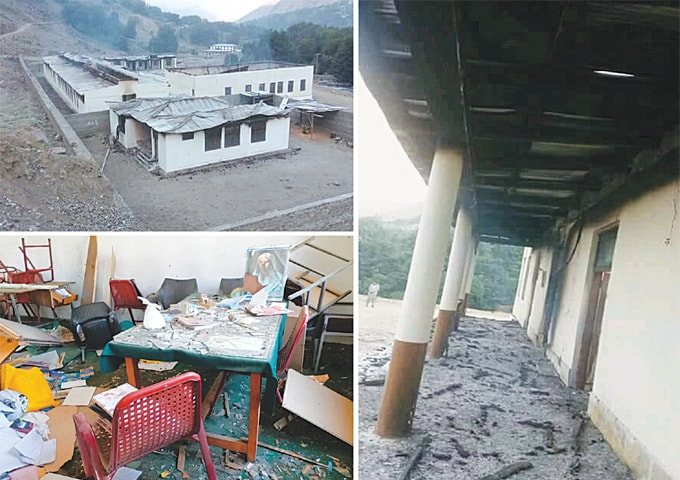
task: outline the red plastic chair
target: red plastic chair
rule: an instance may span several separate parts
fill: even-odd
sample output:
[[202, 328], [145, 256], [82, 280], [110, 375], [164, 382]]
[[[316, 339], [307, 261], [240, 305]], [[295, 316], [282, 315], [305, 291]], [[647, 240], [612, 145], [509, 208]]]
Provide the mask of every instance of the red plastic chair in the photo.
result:
[[200, 447], [209, 480], [216, 480], [216, 475], [209, 449], [201, 415], [201, 378], [197, 373], [188, 372], [131, 393], [122, 398], [115, 408], [110, 432], [103, 430], [99, 435], [99, 443], [105, 448], [110, 444], [110, 457], [107, 461], [100, 449], [93, 429], [82, 412], [77, 413], [73, 416], [77, 438], [86, 477], [98, 480], [110, 480], [119, 468], [156, 450], [186, 438], [200, 442]]
[[122, 308], [127, 308], [129, 312], [131, 321], [134, 322], [133, 309], [144, 311], [146, 307], [139, 299], [138, 297], [143, 296], [140, 292], [133, 279], [110, 279], [109, 284], [114, 311], [117, 311]]
[[[299, 344], [305, 332], [309, 314], [308, 306], [306, 305], [302, 307], [293, 330], [286, 343], [278, 352], [277, 371], [277, 379], [284, 379], [293, 356], [293, 353]], [[277, 398], [280, 403], [282, 403], [282, 397], [279, 389], [277, 389]]]

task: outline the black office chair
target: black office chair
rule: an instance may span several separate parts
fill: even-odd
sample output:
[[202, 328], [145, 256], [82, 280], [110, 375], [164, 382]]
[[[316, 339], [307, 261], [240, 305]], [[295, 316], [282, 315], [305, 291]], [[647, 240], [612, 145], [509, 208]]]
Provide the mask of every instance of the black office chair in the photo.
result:
[[81, 350], [81, 358], [84, 363], [85, 360], [85, 352], [102, 349], [118, 333], [122, 332], [119, 322], [111, 313], [109, 306], [103, 302], [95, 302], [95, 303], [83, 305], [72, 309], [69, 327], [74, 337], [75, 343]]
[[234, 290], [238, 288], [243, 288], [243, 277], [239, 278], [222, 278], [220, 282], [219, 289], [219, 294], [228, 298]]
[[160, 288], [157, 292], [151, 294], [147, 297], [149, 301], [160, 304], [163, 309], [168, 309], [171, 304], [175, 304], [192, 294], [198, 292], [197, 280], [195, 278], [189, 279], [179, 279], [165, 278]]

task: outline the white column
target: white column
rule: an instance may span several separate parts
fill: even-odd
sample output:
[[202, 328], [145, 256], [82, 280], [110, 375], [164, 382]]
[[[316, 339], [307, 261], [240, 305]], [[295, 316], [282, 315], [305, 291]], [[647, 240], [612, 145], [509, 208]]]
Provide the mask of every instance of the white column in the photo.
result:
[[455, 317], [462, 286], [464, 285], [465, 267], [467, 260], [469, 247], [471, 243], [471, 224], [469, 211], [462, 204], [458, 212], [457, 218], [441, 301], [435, 331], [430, 350], [430, 357], [435, 358], [441, 358], [448, 344], [448, 337], [455, 322]]
[[415, 244], [406, 288], [395, 335], [390, 366], [386, 380], [382, 402], [375, 430], [378, 435], [389, 437], [403, 436], [410, 431], [416, 404], [439, 282], [445, 255], [447, 241], [463, 168], [463, 148], [439, 148], [434, 157], [418, 232]]

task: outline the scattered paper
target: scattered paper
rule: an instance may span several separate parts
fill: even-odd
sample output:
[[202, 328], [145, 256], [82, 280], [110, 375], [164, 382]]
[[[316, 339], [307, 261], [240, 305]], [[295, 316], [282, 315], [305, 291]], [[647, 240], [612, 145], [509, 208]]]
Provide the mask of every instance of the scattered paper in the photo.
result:
[[69, 477], [62, 475], [54, 473], [48, 473], [47, 475], [43, 476], [41, 480], [79, 480], [72, 477]]
[[31, 465], [12, 471], [10, 475], [10, 480], [39, 480], [39, 474], [38, 469], [35, 465]]
[[86, 381], [81, 379], [77, 379], [79, 380], [74, 380], [63, 382], [61, 384], [60, 388], [63, 390], [76, 387], [82, 387], [87, 386]]
[[44, 366], [51, 370], [59, 369], [63, 367], [62, 361], [63, 357], [62, 357], [54, 350], [50, 350], [50, 351], [40, 354], [32, 356], [24, 361], [21, 365], [38, 366]]
[[248, 305], [251, 306], [265, 306], [267, 302], [268, 297], [268, 293], [265, 289], [261, 289], [261, 290], [254, 294], [251, 299]]
[[27, 463], [20, 460], [17, 455], [14, 446], [19, 442], [20, 438], [16, 431], [10, 428], [2, 428], [0, 431], [0, 472], [7, 472], [25, 466]]
[[165, 371], [172, 370], [178, 363], [177, 361], [171, 362], [156, 361], [152, 360], [141, 359], [138, 363], [138, 368], [143, 370], [160, 371]]
[[28, 434], [21, 439], [14, 447], [18, 455], [20, 460], [27, 464], [42, 465], [53, 462], [56, 458], [56, 439], [51, 439], [45, 442], [37, 430], [32, 430]]
[[95, 392], [96, 387], [76, 387], [71, 389], [63, 403], [63, 405], [82, 406], [88, 406]]
[[132, 469], [128, 467], [121, 467], [115, 474], [112, 478], [112, 480], [135, 480], [140, 477], [143, 472]]

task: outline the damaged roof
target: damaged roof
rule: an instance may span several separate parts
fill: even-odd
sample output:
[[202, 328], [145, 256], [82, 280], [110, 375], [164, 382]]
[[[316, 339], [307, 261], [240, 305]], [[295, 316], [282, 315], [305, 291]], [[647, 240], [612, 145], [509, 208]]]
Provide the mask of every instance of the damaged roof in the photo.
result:
[[44, 57], [43, 62], [48, 65], [74, 89], [79, 93], [113, 86], [122, 81], [134, 81], [167, 83], [164, 78], [153, 75], [132, 72], [110, 64], [106, 64], [93, 58], [82, 55], [69, 53]]
[[459, 148], [466, 153], [460, 198], [472, 207], [474, 226], [480, 240], [521, 245], [535, 245], [555, 241], [563, 227], [602, 207], [617, 188], [628, 196], [636, 183], [656, 184], [678, 176], [678, 137], [680, 4], [676, 1], [555, 2], [359, 0], [359, 68], [365, 82], [415, 167], [424, 179], [429, 179], [434, 152], [438, 145]]
[[277, 107], [270, 106], [262, 102], [252, 105], [237, 104], [238, 96], [216, 97], [201, 97], [179, 96], [181, 97], [149, 98], [141, 98], [113, 104], [110, 109], [119, 115], [131, 117], [161, 133], [188, 133], [208, 129], [228, 123], [242, 122], [252, 117], [279, 117], [286, 116], [289, 112]]
[[288, 102], [284, 105], [283, 105], [285, 109], [290, 110], [296, 109], [303, 112], [310, 113], [318, 113], [333, 112], [338, 111], [343, 109], [343, 107], [324, 104], [314, 100], [298, 100], [288, 99]]

